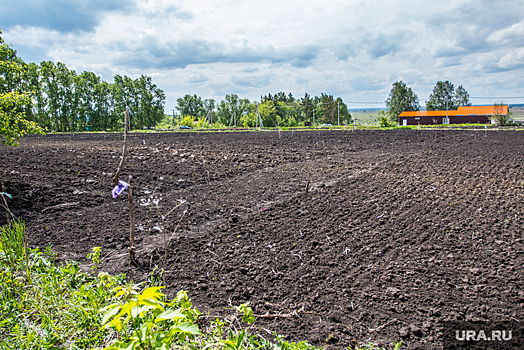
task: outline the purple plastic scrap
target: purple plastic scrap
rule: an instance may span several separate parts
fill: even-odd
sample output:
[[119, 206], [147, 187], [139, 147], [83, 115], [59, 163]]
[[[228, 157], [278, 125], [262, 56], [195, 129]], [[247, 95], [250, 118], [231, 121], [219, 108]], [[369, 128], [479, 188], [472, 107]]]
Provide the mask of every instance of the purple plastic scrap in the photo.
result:
[[128, 184], [125, 182], [121, 180], [119, 180], [119, 184], [113, 188], [112, 193], [113, 198], [115, 198], [128, 188]]

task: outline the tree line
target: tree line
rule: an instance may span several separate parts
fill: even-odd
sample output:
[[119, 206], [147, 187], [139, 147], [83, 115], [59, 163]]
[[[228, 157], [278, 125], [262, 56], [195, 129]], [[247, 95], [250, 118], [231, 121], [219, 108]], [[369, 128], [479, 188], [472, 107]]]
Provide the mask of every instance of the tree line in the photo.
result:
[[[402, 81], [396, 81], [393, 85], [386, 103], [387, 111], [378, 116], [382, 125], [390, 121], [398, 124], [398, 118], [401, 113], [405, 111], [420, 111], [420, 106], [417, 94]], [[426, 103], [426, 110], [430, 111], [441, 110], [456, 110], [461, 106], [471, 106], [470, 98], [469, 94], [461, 84], [456, 89], [452, 83], [447, 81], [438, 81], [435, 86]]]
[[9, 92], [17, 93], [26, 97], [18, 107], [18, 112], [24, 113], [26, 120], [34, 122], [50, 131], [61, 131], [114, 130], [122, 127], [124, 110], [129, 107], [130, 113], [130, 128], [135, 129], [154, 126], [162, 120], [164, 116], [165, 95], [163, 90], [157, 87], [149, 76], [142, 75], [134, 80], [126, 76], [114, 75], [114, 83], [108, 83], [92, 72], [84, 71], [78, 74], [61, 62], [42, 61], [41, 63], [25, 63], [16, 53], [12, 47], [2, 41], [0, 60], [2, 67], [8, 64], [15, 65], [20, 68], [15, 72], [4, 69], [0, 72], [0, 92], [4, 93]]
[[306, 122], [314, 122], [318, 124], [338, 124], [339, 120], [341, 124], [347, 124], [352, 122], [352, 118], [348, 108], [341, 98], [323, 93], [319, 96], [312, 97], [307, 93], [301, 98], [295, 98], [291, 92], [287, 94], [281, 91], [275, 94], [270, 93], [261, 97], [259, 101], [251, 101], [246, 98], [241, 98], [235, 94], [229, 94], [219, 103], [212, 99], [203, 99], [199, 96], [187, 94], [177, 99], [177, 104], [176, 108], [186, 121], [192, 122], [209, 116], [212, 122], [221, 124], [225, 126], [233, 126], [254, 127], [258, 124], [257, 117], [262, 120], [263, 126], [268, 127], [287, 126], [291, 127], [302, 125]]

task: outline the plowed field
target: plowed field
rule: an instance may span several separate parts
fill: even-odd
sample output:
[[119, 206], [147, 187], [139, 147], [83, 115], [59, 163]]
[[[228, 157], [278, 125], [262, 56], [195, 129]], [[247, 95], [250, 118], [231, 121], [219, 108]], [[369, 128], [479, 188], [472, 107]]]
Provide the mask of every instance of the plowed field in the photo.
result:
[[[143, 268], [128, 267], [129, 215], [127, 195], [111, 198], [112, 180], [122, 154], [121, 134], [57, 135], [24, 138], [19, 148], [0, 147], [1, 180], [13, 198], [7, 201], [12, 212], [26, 221], [31, 247], [51, 245], [60, 259], [84, 260], [94, 246], [103, 246], [101, 268], [112, 273], [125, 272], [135, 283], [148, 278], [156, 264], [161, 267], [167, 245], [166, 280], [168, 295], [186, 289], [200, 310], [211, 315], [226, 315], [232, 312], [223, 308], [249, 301], [258, 316], [253, 328], [265, 336], [269, 330], [327, 348], [346, 348], [368, 340], [380, 345], [402, 340], [408, 349], [441, 349], [442, 322], [451, 320], [524, 322], [523, 230], [524, 216], [524, 133], [513, 131], [455, 130], [333, 131], [130, 134], [128, 158], [121, 176], [133, 186], [136, 221], [136, 255]], [[5, 224], [4, 211], [0, 212], [0, 224]], [[163, 221], [162, 216], [178, 205]]]

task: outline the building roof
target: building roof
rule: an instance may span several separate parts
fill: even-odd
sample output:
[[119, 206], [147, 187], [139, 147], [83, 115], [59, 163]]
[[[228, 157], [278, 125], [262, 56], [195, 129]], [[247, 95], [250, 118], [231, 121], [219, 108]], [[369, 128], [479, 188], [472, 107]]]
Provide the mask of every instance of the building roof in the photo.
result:
[[470, 106], [460, 107], [456, 110], [425, 111], [403, 112], [398, 116], [403, 117], [445, 117], [446, 115], [451, 116], [489, 116], [497, 114], [501, 114], [504, 115], [508, 113], [509, 109], [509, 105], [504, 105], [500, 106]]
[[[443, 111], [417, 111], [403, 112], [398, 116], [403, 117], [439, 117], [446, 116], [446, 112], [445, 110]], [[448, 116], [455, 116], [457, 111], [455, 110], [448, 110]]]
[[508, 105], [502, 105], [500, 106], [473, 106], [459, 107], [457, 111], [457, 115], [492, 115], [499, 114], [504, 115], [508, 113], [509, 107]]

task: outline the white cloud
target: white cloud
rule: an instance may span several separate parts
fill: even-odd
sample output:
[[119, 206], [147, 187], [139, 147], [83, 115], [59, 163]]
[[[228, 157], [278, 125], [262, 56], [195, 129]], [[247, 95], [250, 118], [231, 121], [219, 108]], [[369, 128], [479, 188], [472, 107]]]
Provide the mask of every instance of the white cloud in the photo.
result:
[[[32, 12], [49, 15], [47, 21], [32, 20], [20, 11], [11, 10], [12, 19], [4, 25], [4, 38], [18, 49], [20, 56], [27, 61], [51, 60], [64, 62], [68, 67], [78, 71], [91, 70], [111, 82], [114, 74], [124, 74], [134, 77], [144, 74], [152, 76], [156, 84], [167, 92], [166, 111], [176, 104], [176, 98], [188, 93], [219, 100], [232, 92], [251, 99], [282, 90], [301, 97], [305, 91], [316, 96], [323, 92], [341, 96], [348, 101], [376, 101], [381, 103], [387, 98], [392, 83], [403, 79], [422, 99], [427, 98], [437, 80], [450, 80], [457, 86], [463, 84], [472, 96], [497, 87], [508, 86], [508, 79], [512, 79], [512, 90], [524, 87], [524, 68], [521, 48], [524, 44], [524, 3], [511, 1], [461, 0], [436, 2], [396, 0], [368, 1], [280, 1], [270, 0], [263, 2], [220, 0], [172, 1], [153, 0], [121, 1], [110, 5], [98, 0], [94, 2], [73, 1], [62, 7], [33, 7]], [[76, 13], [85, 13], [87, 19], [75, 21], [59, 21], [58, 14], [74, 20]], [[48, 4], [61, 4], [64, 0], [52, 0]]]
[[524, 41], [524, 20], [514, 24], [510, 26], [494, 32], [488, 37], [488, 41], [503, 44], [510, 43], [513, 45], [521, 45]]

